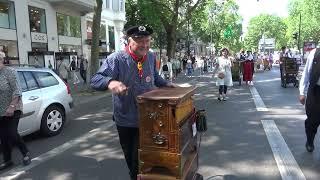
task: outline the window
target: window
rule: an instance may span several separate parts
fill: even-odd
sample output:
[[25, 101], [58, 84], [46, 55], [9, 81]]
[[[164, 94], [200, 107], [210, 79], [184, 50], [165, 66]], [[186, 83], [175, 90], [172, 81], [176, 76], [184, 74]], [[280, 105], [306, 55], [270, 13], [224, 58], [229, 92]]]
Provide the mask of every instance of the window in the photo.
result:
[[18, 50], [17, 41], [0, 40], [0, 51], [4, 52], [5, 53], [7, 57], [18, 57]]
[[120, 5], [119, 10], [120, 12], [124, 12], [124, 0], [119, 0], [119, 4], [120, 2], [119, 7]]
[[119, 11], [119, 0], [112, 0], [112, 9], [115, 11]]
[[23, 92], [26, 92], [28, 89], [25, 79], [22, 72], [18, 72], [18, 77], [19, 83], [21, 87]]
[[29, 10], [30, 28], [31, 32], [47, 33], [46, 26], [46, 19], [45, 10], [43, 9], [38, 8], [29, 6]]
[[0, 26], [1, 28], [5, 28], [16, 29], [15, 14], [14, 3], [10, 1], [0, 0]]
[[58, 80], [50, 73], [46, 72], [35, 72], [34, 74], [40, 85], [40, 87], [45, 88], [43, 87], [48, 87], [52, 86], [57, 85], [59, 84]]
[[78, 37], [79, 39], [81, 36], [81, 18], [76, 16], [70, 16], [58, 13], [57, 14], [57, 21], [58, 31], [58, 35], [74, 37]]
[[109, 47], [110, 51], [111, 52], [115, 50], [115, 42], [114, 27], [112, 26], [108, 26], [109, 43]]
[[100, 30], [100, 40], [106, 40], [106, 25], [102, 24], [101, 23]]
[[106, 9], [110, 9], [110, 0], [107, 0], [105, 1]]
[[27, 86], [29, 91], [32, 90], [38, 89], [39, 87], [31, 72], [23, 72], [26, 82]]

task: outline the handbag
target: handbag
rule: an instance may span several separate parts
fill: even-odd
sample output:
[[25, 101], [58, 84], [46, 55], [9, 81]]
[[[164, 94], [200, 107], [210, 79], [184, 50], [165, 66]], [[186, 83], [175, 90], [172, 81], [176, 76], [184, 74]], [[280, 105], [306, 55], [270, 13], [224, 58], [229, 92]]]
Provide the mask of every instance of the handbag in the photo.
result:
[[207, 131], [207, 126], [206, 115], [206, 111], [203, 109], [201, 110], [196, 111], [196, 127], [198, 132], [203, 132]]
[[224, 73], [220, 72], [218, 74], [218, 78], [223, 79], [225, 77]]

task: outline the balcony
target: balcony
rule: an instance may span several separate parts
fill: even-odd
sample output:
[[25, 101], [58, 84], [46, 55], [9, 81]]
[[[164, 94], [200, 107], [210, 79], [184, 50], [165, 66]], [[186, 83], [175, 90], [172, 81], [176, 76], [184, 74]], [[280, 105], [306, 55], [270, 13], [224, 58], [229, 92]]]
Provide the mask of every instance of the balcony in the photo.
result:
[[58, 8], [59, 7], [63, 7], [72, 9], [76, 9], [84, 14], [95, 11], [94, 10], [95, 4], [96, 4], [95, 0], [43, 0], [50, 3], [54, 6]]

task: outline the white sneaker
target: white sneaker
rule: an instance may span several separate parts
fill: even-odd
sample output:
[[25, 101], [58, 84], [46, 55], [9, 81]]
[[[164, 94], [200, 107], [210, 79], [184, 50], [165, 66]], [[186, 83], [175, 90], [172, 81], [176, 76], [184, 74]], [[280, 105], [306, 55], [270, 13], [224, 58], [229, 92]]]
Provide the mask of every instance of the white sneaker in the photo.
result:
[[225, 101], [226, 101], [226, 95], [224, 93], [222, 100]]

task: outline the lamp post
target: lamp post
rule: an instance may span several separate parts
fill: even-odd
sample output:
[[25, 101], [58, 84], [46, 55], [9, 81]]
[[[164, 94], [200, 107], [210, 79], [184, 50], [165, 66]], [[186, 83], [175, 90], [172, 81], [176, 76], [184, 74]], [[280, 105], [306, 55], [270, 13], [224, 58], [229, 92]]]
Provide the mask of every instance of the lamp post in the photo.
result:
[[187, 24], [187, 50], [188, 48], [187, 53], [189, 58], [190, 56], [190, 29], [189, 28], [190, 24], [189, 20], [190, 21], [188, 17]]
[[300, 49], [300, 44], [301, 30], [301, 13], [300, 11], [299, 18], [299, 26], [298, 39], [298, 48], [299, 54], [301, 54]]
[[187, 24], [187, 54], [190, 59], [190, 11], [189, 13], [190, 9], [190, 1], [188, 1], [187, 14], [187, 19], [188, 17]]

